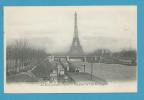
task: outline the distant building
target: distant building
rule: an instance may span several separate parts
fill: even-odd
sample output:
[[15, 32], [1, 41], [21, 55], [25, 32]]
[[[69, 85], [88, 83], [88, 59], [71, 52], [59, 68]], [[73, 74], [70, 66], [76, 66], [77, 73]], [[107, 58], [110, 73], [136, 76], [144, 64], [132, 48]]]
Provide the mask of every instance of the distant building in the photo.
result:
[[54, 68], [50, 74], [50, 82], [58, 82], [58, 77], [57, 72]]
[[58, 69], [57, 73], [58, 71], [58, 75], [64, 75], [65, 74], [63, 66], [60, 64], [57, 65], [57, 71]]

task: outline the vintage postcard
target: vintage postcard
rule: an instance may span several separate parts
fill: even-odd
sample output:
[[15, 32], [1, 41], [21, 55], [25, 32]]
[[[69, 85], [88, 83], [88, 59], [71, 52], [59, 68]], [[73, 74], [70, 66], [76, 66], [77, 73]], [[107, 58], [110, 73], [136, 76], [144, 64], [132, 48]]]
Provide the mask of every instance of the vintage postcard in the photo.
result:
[[137, 6], [16, 6], [14, 7], [10, 6], [5, 6], [4, 9], [4, 49], [5, 55], [4, 59], [5, 63], [4, 70], [4, 92], [7, 93], [100, 93], [131, 92], [137, 92], [137, 23]]

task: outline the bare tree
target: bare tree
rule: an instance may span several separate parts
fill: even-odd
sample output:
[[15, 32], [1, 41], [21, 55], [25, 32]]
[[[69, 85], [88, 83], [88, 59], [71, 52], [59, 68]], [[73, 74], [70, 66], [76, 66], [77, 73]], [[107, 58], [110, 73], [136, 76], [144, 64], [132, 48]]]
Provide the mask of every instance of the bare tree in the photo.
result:
[[[47, 55], [45, 51], [43, 49], [37, 48], [32, 47], [32, 46], [28, 40], [23, 39], [21, 40], [17, 40], [13, 43], [15, 44], [8, 45], [6, 49], [6, 53], [7, 67], [7, 73], [9, 69], [12, 68], [13, 72], [16, 73], [23, 71], [26, 71], [28, 67], [28, 65], [38, 63], [36, 62], [40, 61], [46, 57], [47, 57]], [[13, 62], [13, 64], [10, 63]]]

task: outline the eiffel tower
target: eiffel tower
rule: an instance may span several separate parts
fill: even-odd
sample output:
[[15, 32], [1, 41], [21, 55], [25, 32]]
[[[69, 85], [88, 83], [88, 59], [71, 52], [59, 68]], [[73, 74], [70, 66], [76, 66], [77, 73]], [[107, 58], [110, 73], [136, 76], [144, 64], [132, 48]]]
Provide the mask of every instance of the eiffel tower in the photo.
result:
[[75, 11], [74, 18], [74, 35], [71, 47], [69, 53], [69, 55], [74, 56], [80, 56], [84, 55], [84, 53], [81, 45], [80, 42], [78, 34], [78, 30], [77, 21], [77, 14]]

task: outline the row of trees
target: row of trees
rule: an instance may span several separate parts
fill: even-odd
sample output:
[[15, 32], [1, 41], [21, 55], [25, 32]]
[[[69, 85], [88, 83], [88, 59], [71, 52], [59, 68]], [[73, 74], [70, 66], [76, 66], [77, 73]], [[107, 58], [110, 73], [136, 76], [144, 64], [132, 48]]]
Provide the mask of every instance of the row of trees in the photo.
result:
[[119, 57], [132, 58], [136, 58], [136, 50], [131, 49], [123, 50], [115, 52], [112, 51], [108, 49], [98, 49], [93, 52], [88, 54], [89, 55], [102, 56], [112, 56]]
[[136, 59], [137, 53], [136, 55], [136, 50], [131, 49], [127, 50], [129, 49], [125, 50], [123, 50], [115, 52], [110, 51], [112, 50], [106, 49], [98, 49], [96, 50], [92, 53], [88, 54], [90, 56], [97, 56], [101, 58], [102, 59], [98, 59], [102, 61], [98, 61], [101, 62], [114, 63], [127, 64], [132, 65], [130, 64], [136, 65]]
[[40, 48], [36, 48], [32, 46], [28, 40], [16, 40], [13, 44], [9, 45], [7, 45], [6, 50], [6, 57], [7, 61], [6, 59], [7, 69], [6, 67], [7, 71], [7, 74], [14, 73], [15, 73], [28, 70], [31, 66], [32, 65], [36, 64], [38, 62], [46, 57], [47, 57], [47, 53], [42, 49]]
[[136, 55], [136, 50], [131, 50], [133, 49], [129, 50], [122, 50], [118, 52], [114, 52], [113, 55], [113, 56], [121, 58], [129, 58], [136, 59], [137, 53]]

